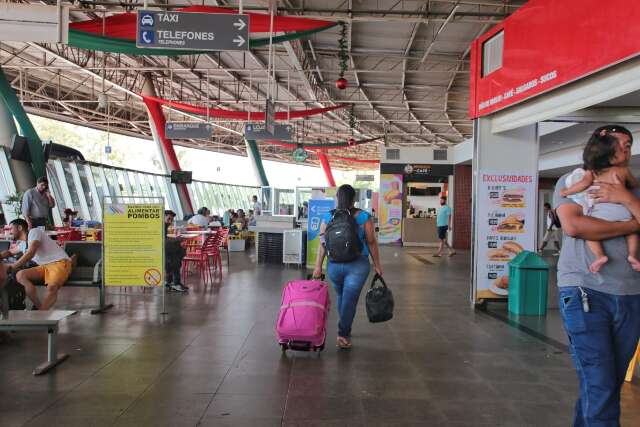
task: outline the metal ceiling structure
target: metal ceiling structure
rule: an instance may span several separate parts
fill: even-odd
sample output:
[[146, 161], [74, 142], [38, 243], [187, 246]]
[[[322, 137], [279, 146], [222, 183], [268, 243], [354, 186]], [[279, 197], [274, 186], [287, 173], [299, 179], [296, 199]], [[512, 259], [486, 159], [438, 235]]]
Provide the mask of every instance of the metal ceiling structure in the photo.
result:
[[[348, 38], [348, 87], [341, 91], [334, 86], [339, 74], [339, 26], [306, 38], [274, 45], [275, 99], [278, 110], [313, 108], [349, 103], [357, 121], [355, 128], [350, 127], [350, 108], [293, 122], [299, 142], [343, 142], [352, 136], [356, 139], [380, 137], [379, 142], [361, 145], [340, 151], [340, 155], [377, 160], [379, 144], [447, 146], [458, 143], [471, 136], [472, 124], [467, 115], [469, 80], [469, 51], [471, 41], [519, 8], [526, 1], [487, 0], [278, 0], [277, 14], [346, 22]], [[66, 122], [143, 138], [151, 138], [147, 114], [139, 95], [145, 76], [152, 77], [160, 97], [182, 102], [241, 110], [264, 110], [269, 78], [267, 69], [269, 48], [264, 47], [245, 52], [228, 52], [172, 57], [133, 56], [84, 50], [64, 45], [57, 45], [0, 41], [0, 63], [28, 112]], [[243, 122], [210, 120], [216, 127], [211, 140], [182, 140], [173, 142], [178, 145], [244, 155]], [[71, 21], [94, 19], [143, 7], [142, 3], [123, 1], [79, 1], [73, 3]], [[238, 2], [172, 0], [161, 3], [149, 2], [148, 7], [173, 8], [194, 5], [206, 5], [238, 8]], [[292, 162], [290, 150], [262, 142], [260, 149], [264, 158]], [[268, 13], [267, 1], [243, 1], [244, 11]], [[165, 114], [172, 120], [203, 120], [197, 117], [166, 109]], [[104, 92], [107, 96], [109, 108], [99, 108], [98, 97]], [[335, 167], [350, 168], [354, 164], [336, 159]]]

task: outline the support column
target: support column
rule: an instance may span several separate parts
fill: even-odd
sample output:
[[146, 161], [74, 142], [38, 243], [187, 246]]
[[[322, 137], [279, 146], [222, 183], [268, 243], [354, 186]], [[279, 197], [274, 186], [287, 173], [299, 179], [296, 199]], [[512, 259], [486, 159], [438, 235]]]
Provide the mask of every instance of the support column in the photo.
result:
[[[0, 69], [0, 100], [8, 109], [20, 127], [21, 135], [27, 138], [29, 146], [31, 158], [31, 167], [34, 176], [38, 177], [42, 176], [46, 176], [46, 168], [42, 144], [40, 139], [37, 133], [15, 93], [1, 68]], [[29, 177], [21, 177], [20, 186], [25, 185], [25, 183], [30, 183]]]
[[[499, 133], [492, 133], [493, 117], [487, 117], [474, 120], [473, 195], [472, 224], [472, 283], [470, 297], [473, 304], [492, 299], [506, 299], [508, 291], [508, 263], [510, 256], [506, 257], [501, 251], [491, 254], [492, 249], [500, 249], [507, 242], [514, 241], [528, 251], [536, 251], [537, 200], [538, 196], [537, 184], [539, 147], [538, 125], [534, 124]], [[510, 197], [503, 197], [507, 191]]]
[[325, 153], [321, 151], [317, 151], [317, 156], [321, 164], [323, 170], [326, 176], [329, 187], [337, 187], [334, 179], [329, 161]]
[[[148, 111], [150, 127], [155, 142], [156, 142], [166, 174], [172, 171], [181, 171], [180, 165], [171, 141], [165, 137], [165, 118], [161, 106], [157, 103], [152, 101], [144, 100], [145, 105]], [[178, 194], [180, 203], [185, 214], [193, 214], [194, 211], [189, 192], [186, 184], [177, 184]], [[149, 75], [145, 75], [142, 91], [142, 95], [157, 97], [152, 80]]]
[[268, 178], [267, 177], [263, 165], [259, 150], [255, 140], [245, 140], [247, 155], [251, 162], [253, 171], [257, 182], [262, 186], [269, 186]]
[[[29, 163], [17, 160], [9, 159], [9, 165], [15, 186], [15, 191], [25, 191], [35, 185], [35, 179]], [[0, 145], [11, 149], [13, 137], [18, 133], [14, 121], [13, 116], [7, 107], [4, 102], [0, 101]]]

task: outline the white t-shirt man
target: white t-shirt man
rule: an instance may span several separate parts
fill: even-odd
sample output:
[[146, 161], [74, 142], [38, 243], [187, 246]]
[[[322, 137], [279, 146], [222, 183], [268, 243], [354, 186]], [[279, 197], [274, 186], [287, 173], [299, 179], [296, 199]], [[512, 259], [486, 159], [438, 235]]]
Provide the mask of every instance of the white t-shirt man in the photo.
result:
[[28, 234], [28, 246], [31, 246], [33, 241], [39, 241], [40, 244], [32, 260], [39, 265], [44, 265], [56, 262], [61, 260], [70, 259], [64, 250], [53, 240], [46, 235], [45, 231], [39, 228], [32, 228]]
[[261, 204], [259, 201], [256, 201], [253, 206], [254, 214], [254, 216], [260, 216], [261, 214], [262, 205]]
[[209, 220], [206, 216], [199, 214], [195, 215], [189, 219], [188, 223], [191, 224], [196, 225], [200, 227], [206, 228], [209, 224]]

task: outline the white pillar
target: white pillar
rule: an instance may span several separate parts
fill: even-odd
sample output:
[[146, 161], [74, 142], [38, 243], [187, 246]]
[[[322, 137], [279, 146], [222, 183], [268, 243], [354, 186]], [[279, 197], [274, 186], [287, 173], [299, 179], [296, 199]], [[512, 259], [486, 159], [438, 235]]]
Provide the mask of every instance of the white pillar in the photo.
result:
[[[35, 185], [35, 181], [31, 167], [29, 163], [23, 161], [13, 160], [9, 159], [9, 163], [15, 186], [17, 191], [24, 191], [34, 186]], [[0, 145], [11, 149], [13, 137], [18, 133], [11, 113], [2, 101], [0, 101]]]
[[[503, 289], [497, 285], [500, 278], [508, 275], [508, 260], [498, 257], [489, 258], [491, 249], [500, 249], [505, 242], [513, 241], [519, 244], [526, 250], [536, 251], [537, 199], [538, 195], [537, 186], [539, 143], [537, 124], [529, 125], [496, 134], [492, 133], [492, 117], [487, 117], [474, 120], [473, 196], [472, 239], [472, 271], [471, 302], [475, 304], [483, 300], [495, 298], [507, 298]], [[511, 197], [507, 202], [503, 197], [504, 191], [520, 192], [523, 196], [522, 201], [514, 201]], [[514, 230], [510, 231], [505, 225], [517, 219]]]

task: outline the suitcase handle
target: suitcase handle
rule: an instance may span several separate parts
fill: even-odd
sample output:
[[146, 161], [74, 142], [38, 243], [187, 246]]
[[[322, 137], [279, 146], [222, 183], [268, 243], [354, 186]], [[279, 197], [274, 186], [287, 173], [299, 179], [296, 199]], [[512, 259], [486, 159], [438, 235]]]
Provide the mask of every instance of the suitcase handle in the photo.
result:
[[[314, 280], [316, 279], [313, 279], [313, 275], [312, 274], [308, 274], [307, 276], [307, 280]], [[318, 280], [324, 281], [325, 279], [325, 274], [321, 274], [320, 279]]]

